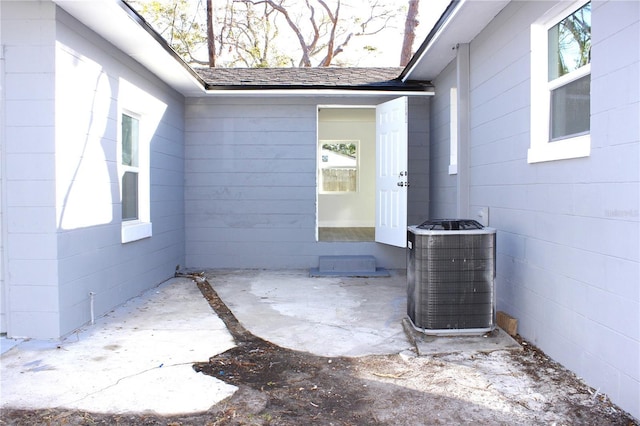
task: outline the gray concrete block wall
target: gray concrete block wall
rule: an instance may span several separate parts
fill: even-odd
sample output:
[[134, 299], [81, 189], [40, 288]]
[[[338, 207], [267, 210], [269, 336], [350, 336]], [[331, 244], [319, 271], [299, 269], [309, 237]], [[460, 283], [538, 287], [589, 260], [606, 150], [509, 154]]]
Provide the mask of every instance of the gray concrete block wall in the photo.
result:
[[[3, 145], [7, 165], [6, 178], [7, 273], [10, 298], [6, 303], [9, 336], [39, 338], [57, 338], [90, 321], [89, 292], [96, 292], [95, 315], [101, 315], [132, 297], [172, 276], [176, 263], [184, 263], [183, 142], [183, 98], [147, 72], [139, 65], [49, 2], [2, 2], [2, 39], [5, 50], [5, 80], [11, 85], [6, 94], [7, 112]], [[158, 125], [151, 143], [151, 218], [154, 233], [151, 238], [128, 244], [121, 244], [119, 185], [116, 169], [117, 121], [125, 80], [155, 101]], [[37, 31], [25, 31], [25, 25], [36, 25]]]
[[[302, 268], [317, 267], [319, 255], [375, 255], [380, 266], [390, 268], [405, 268], [405, 250], [374, 243], [316, 242], [316, 205], [317, 105], [359, 104], [369, 106], [383, 102], [388, 98], [288, 98], [274, 97], [252, 98], [219, 98], [188, 99], [186, 110], [186, 141], [185, 188], [187, 260], [189, 267], [288, 268]], [[421, 121], [410, 124], [410, 151], [415, 148], [426, 156], [425, 146], [428, 141], [428, 116], [426, 102], [412, 102], [414, 110], [410, 115]], [[423, 210], [425, 203], [419, 198], [427, 185], [424, 165], [416, 174], [415, 195], [410, 202], [415, 210]]]
[[[59, 305], [57, 295], [57, 265], [55, 186], [54, 70], [55, 5], [51, 4], [1, 2], [1, 25], [4, 60], [4, 127], [3, 154], [6, 203], [3, 208], [7, 239], [6, 251], [5, 278], [12, 277], [4, 283], [7, 332], [11, 333], [14, 324], [20, 324], [17, 335], [44, 336], [59, 335]], [[38, 92], [30, 85], [31, 81], [37, 82]]]
[[410, 139], [408, 153], [409, 180], [410, 185], [408, 192], [408, 214], [407, 221], [408, 225], [420, 224], [429, 217], [430, 197], [429, 191], [430, 177], [430, 142], [429, 97], [409, 99], [409, 131]]
[[452, 87], [456, 87], [456, 75], [455, 60], [443, 70], [434, 82], [436, 89], [436, 94], [430, 101], [431, 118], [430, 123], [431, 128], [430, 171], [430, 218], [455, 218], [457, 213], [456, 190], [457, 175], [449, 175], [450, 153], [450, 91]]
[[[639, 159], [639, 73], [640, 5], [636, 2], [594, 1], [592, 15], [592, 48], [591, 153], [589, 157], [531, 164], [527, 163], [530, 124], [530, 24], [554, 5], [549, 2], [512, 2], [471, 42], [471, 98], [470, 203], [472, 212], [483, 207], [489, 207], [490, 225], [498, 229], [497, 291], [498, 307], [519, 319], [519, 333], [580, 376], [636, 417], [640, 417], [637, 401], [640, 397], [640, 324], [637, 320], [640, 309], [640, 292]], [[451, 66], [435, 82], [438, 95], [433, 99], [432, 182], [432, 212], [452, 211], [447, 202], [448, 180], [445, 171], [448, 138], [440, 136], [438, 123], [445, 120], [436, 113], [446, 108], [448, 97], [441, 85], [450, 80], [456, 69]]]
[[[589, 250], [599, 255], [604, 271], [603, 279], [594, 280], [588, 290], [587, 299], [591, 306], [598, 307], [588, 317], [587, 327], [596, 331], [588, 348], [585, 364], [589, 370], [584, 375], [589, 379], [606, 383], [608, 388], [616, 390], [612, 397], [636, 417], [640, 419], [640, 363], [632, 361], [640, 359], [640, 322], [626, 320], [638, 316], [640, 309], [640, 231], [640, 175], [640, 127], [636, 124], [640, 113], [640, 4], [633, 2], [593, 2], [592, 91], [592, 159], [602, 166], [594, 167], [592, 185], [577, 185], [573, 196], [584, 196], [591, 201], [587, 203], [588, 211], [582, 209], [575, 213], [589, 216], [601, 230]], [[605, 348], [597, 350], [602, 343], [606, 344]]]
[[[114, 307], [172, 276], [176, 266], [184, 263], [184, 98], [146, 71], [138, 64], [99, 38], [59, 9], [57, 36], [63, 46], [57, 53], [57, 62], [62, 63], [67, 61], [77, 63], [78, 75], [58, 75], [58, 79], [74, 79], [79, 92], [66, 91], [59, 94], [61, 104], [72, 103], [92, 114], [92, 120], [88, 122], [87, 133], [96, 132], [92, 124], [106, 122], [97, 131], [95, 138], [88, 138], [89, 143], [100, 144], [104, 163], [92, 157], [79, 160], [77, 167], [92, 167], [96, 175], [103, 169], [111, 187], [110, 194], [100, 193], [102, 197], [107, 196], [112, 207], [111, 220], [93, 225], [59, 230], [59, 236], [64, 235], [64, 244], [58, 244], [61, 330], [63, 334], [90, 320], [90, 292], [94, 293], [95, 315], [104, 314]], [[124, 110], [140, 114], [141, 128], [150, 135], [149, 149], [150, 179], [150, 218], [153, 228], [152, 237], [123, 244], [120, 237], [121, 213], [117, 170], [118, 116]], [[68, 159], [90, 151], [86, 146], [76, 150], [61, 147], [57, 149], [59, 164], [69, 164]], [[59, 177], [58, 185], [62, 189], [78, 184]], [[87, 100], [83, 91], [95, 90], [95, 95]], [[101, 99], [110, 99], [107, 105], [100, 105]], [[64, 147], [69, 141], [59, 141]], [[88, 78], [92, 71], [96, 74]]]

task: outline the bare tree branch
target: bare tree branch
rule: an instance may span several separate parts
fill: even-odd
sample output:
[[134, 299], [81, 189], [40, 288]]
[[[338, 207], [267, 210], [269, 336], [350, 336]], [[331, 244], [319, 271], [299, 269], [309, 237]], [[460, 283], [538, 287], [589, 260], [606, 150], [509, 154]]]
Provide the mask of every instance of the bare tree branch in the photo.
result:
[[[356, 38], [378, 34], [390, 27], [390, 19], [397, 17], [397, 11], [390, 7], [387, 0], [370, 0], [368, 8], [357, 8], [347, 0], [240, 0], [198, 0], [196, 4], [189, 0], [127, 0], [139, 4], [152, 17], [150, 21], [185, 60], [194, 64], [214, 66], [231, 66], [235, 64], [252, 67], [293, 65], [294, 59], [289, 55], [277, 51], [282, 48], [282, 39], [289, 37], [289, 47], [294, 47], [297, 65], [303, 67], [332, 65], [338, 55], [346, 51], [348, 44]], [[194, 55], [206, 56], [207, 60], [194, 58]], [[297, 44], [292, 44], [294, 36]], [[369, 50], [377, 49], [364, 47]]]
[[313, 38], [311, 42], [306, 45], [307, 52], [313, 52], [315, 49], [320, 38], [320, 29], [316, 22], [315, 17], [315, 10], [309, 2], [309, 0], [305, 0], [307, 6], [310, 11], [311, 15], [309, 19], [311, 23], [313, 30]]
[[[331, 11], [323, 0], [318, 0], [319, 3], [324, 7], [328, 14], [330, 20], [332, 24], [331, 29], [329, 40], [327, 44], [327, 54], [319, 66], [326, 67], [330, 65], [336, 53], [334, 50], [336, 31], [339, 17], [340, 5], [340, 0], [337, 1], [337, 4], [335, 14], [332, 14]], [[339, 54], [341, 50], [338, 52]]]
[[250, 0], [241, 0], [243, 1], [251, 3], [255, 5], [257, 4], [266, 3], [285, 17], [285, 19], [290, 28], [292, 29], [298, 40], [300, 46], [302, 50], [302, 58], [301, 63], [306, 67], [311, 67], [311, 62], [308, 53], [308, 47], [305, 41], [302, 33], [299, 28], [291, 17], [287, 10], [281, 3], [279, 4], [271, 0], [258, 0], [254, 1]]

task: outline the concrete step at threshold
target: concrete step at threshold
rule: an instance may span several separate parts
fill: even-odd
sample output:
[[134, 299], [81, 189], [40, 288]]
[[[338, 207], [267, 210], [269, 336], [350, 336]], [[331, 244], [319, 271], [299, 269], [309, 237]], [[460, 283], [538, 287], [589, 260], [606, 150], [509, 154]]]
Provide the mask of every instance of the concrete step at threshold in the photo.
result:
[[336, 255], [332, 256], [319, 256], [319, 267], [310, 269], [310, 276], [314, 277], [331, 276], [358, 277], [386, 277], [391, 276], [386, 269], [377, 267], [375, 257], [370, 255]]

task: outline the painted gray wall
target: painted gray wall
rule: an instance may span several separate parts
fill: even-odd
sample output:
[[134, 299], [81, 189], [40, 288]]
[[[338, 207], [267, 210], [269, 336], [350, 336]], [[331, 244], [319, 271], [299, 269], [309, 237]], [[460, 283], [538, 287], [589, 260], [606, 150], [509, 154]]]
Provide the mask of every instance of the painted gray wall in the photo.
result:
[[7, 331], [9, 335], [51, 337], [60, 335], [59, 307], [57, 289], [58, 280], [56, 262], [57, 251], [55, 219], [55, 128], [54, 124], [55, 60], [54, 50], [55, 32], [55, 6], [51, 4], [2, 2], [1, 24], [5, 66], [5, 93], [3, 154], [6, 167], [3, 171], [5, 199], [4, 231], [7, 238], [5, 257], [5, 283]]
[[450, 91], [452, 87], [456, 87], [456, 74], [455, 61], [452, 61], [434, 82], [436, 89], [436, 95], [431, 100], [431, 116], [430, 120], [431, 134], [431, 159], [430, 178], [431, 184], [429, 189], [431, 200], [429, 214], [429, 218], [455, 218], [457, 211], [457, 201], [456, 192], [457, 176], [449, 174], [450, 154], [450, 128], [451, 120]]
[[[409, 136], [408, 159], [409, 173], [408, 180], [410, 184], [408, 192], [408, 208], [407, 221], [408, 225], [419, 224], [428, 219], [430, 203], [430, 138], [429, 111], [430, 107], [429, 98], [409, 99], [409, 107], [408, 126]], [[403, 265], [406, 269], [406, 258]]]
[[[513, 2], [471, 43], [471, 103], [470, 196], [471, 212], [489, 206], [490, 225], [498, 229], [497, 291], [498, 307], [519, 319], [519, 333], [636, 417], [640, 418], [640, 323], [637, 316], [640, 311], [639, 142], [639, 76], [640, 2], [594, 1], [592, 15], [592, 46], [591, 156], [584, 158], [528, 164], [530, 117], [529, 101], [530, 49], [530, 24], [552, 6], [553, 2]], [[455, 80], [455, 67], [451, 65], [435, 80], [437, 94], [432, 103], [432, 215], [448, 215], [456, 213], [451, 201], [452, 177], [445, 174], [448, 157], [447, 117], [448, 89]]]
[[[187, 264], [191, 267], [254, 268], [307, 268], [317, 266], [319, 255], [368, 254], [376, 256], [379, 265], [388, 268], [402, 268], [406, 267], [405, 249], [374, 243], [316, 242], [316, 207], [317, 105], [375, 105], [390, 98], [342, 98], [284, 97], [216, 98], [188, 99], [186, 109], [186, 154], [185, 181]], [[419, 159], [428, 158], [428, 108], [426, 99], [410, 99], [410, 154]], [[409, 194], [410, 218], [424, 216], [418, 212], [426, 212], [428, 204], [428, 164], [414, 162], [409, 165], [410, 173], [416, 168]]]
[[[7, 88], [6, 99], [7, 109], [4, 150], [7, 167], [5, 172], [7, 249], [8, 335], [38, 338], [57, 338], [90, 321], [89, 292], [95, 292], [95, 316], [104, 314], [117, 305], [172, 276], [176, 264], [184, 263], [183, 144], [184, 122], [184, 99], [134, 62], [49, 2], [2, 2], [2, 23]], [[159, 123], [151, 141], [151, 203], [152, 237], [125, 245], [120, 242], [120, 199], [117, 172], [117, 122], [122, 94], [135, 94], [152, 103], [141, 120], [151, 117]]]

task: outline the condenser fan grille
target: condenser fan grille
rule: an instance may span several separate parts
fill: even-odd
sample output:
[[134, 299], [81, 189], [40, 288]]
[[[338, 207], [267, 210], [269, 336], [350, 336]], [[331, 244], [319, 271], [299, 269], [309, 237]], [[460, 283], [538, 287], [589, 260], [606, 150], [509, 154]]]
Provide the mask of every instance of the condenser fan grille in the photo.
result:
[[408, 266], [408, 314], [415, 327], [420, 329], [449, 331], [456, 330], [490, 330], [494, 329], [495, 305], [494, 285], [495, 277], [495, 229], [480, 227], [471, 229], [454, 225], [448, 220], [446, 226], [450, 229], [427, 229], [410, 226], [408, 236], [409, 245]]

